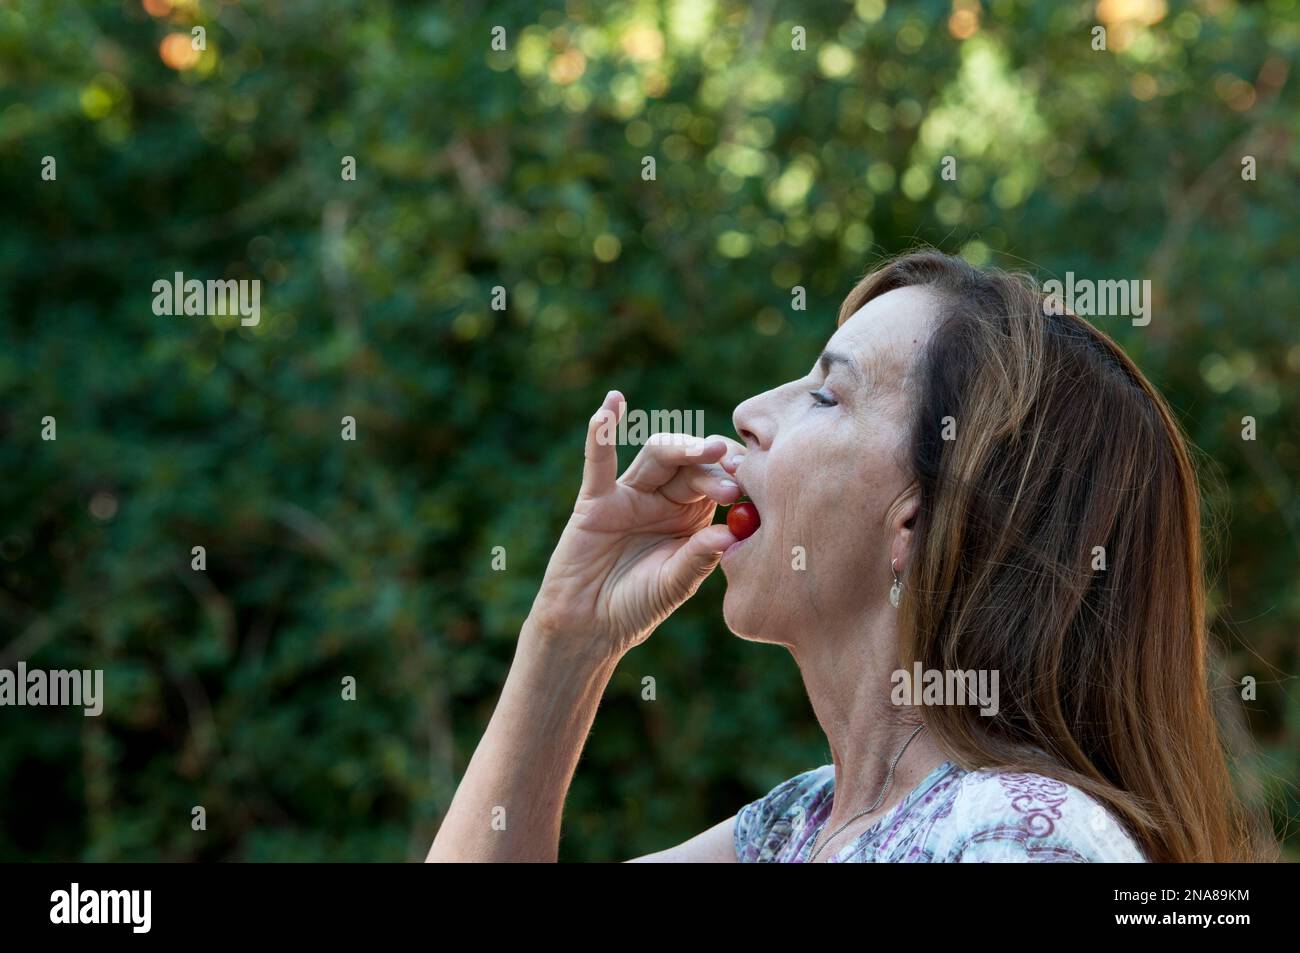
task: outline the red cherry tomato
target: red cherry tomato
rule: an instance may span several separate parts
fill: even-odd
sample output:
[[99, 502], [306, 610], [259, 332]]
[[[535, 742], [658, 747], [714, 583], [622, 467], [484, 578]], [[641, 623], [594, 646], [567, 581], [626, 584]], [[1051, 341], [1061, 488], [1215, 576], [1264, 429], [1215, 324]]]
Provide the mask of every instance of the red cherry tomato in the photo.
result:
[[760, 519], [757, 509], [751, 501], [741, 501], [732, 506], [728, 512], [726, 521], [729, 529], [740, 541], [752, 535], [760, 527]]

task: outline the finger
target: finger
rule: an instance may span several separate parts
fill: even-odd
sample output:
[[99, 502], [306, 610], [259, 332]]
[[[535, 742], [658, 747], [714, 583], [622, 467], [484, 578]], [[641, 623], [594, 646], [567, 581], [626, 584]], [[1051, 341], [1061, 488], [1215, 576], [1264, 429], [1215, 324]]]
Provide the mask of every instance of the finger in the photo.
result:
[[697, 532], [667, 560], [664, 566], [664, 583], [669, 597], [675, 603], [679, 603], [692, 595], [718, 564], [725, 550], [738, 540], [724, 522], [707, 526]]
[[619, 390], [610, 390], [599, 408], [590, 420], [586, 438], [583, 480], [580, 494], [589, 498], [603, 495], [613, 488], [617, 480], [618, 472], [617, 441], [617, 423], [627, 405]]
[[720, 462], [720, 466], [729, 474], [735, 474], [739, 464], [747, 452], [747, 448], [744, 444], [723, 435], [711, 435], [705, 439], [712, 441], [719, 440], [727, 444], [728, 450]]
[[723, 444], [727, 449], [727, 455], [743, 454], [746, 450], [744, 444], [740, 443], [733, 439], [720, 434], [711, 434], [701, 438], [701, 446], [708, 445], [719, 442]]
[[711, 434], [704, 438], [709, 441], [720, 441], [727, 445], [729, 452], [729, 456], [737, 454], [742, 455], [746, 453], [747, 449], [744, 444], [732, 438], [718, 434]]
[[653, 492], [668, 483], [682, 466], [715, 463], [727, 452], [725, 442], [718, 440], [712, 441], [686, 434], [660, 433], [650, 437], [619, 481], [627, 486], [647, 492]]
[[674, 503], [685, 504], [706, 498], [723, 505], [729, 505], [737, 501], [741, 495], [740, 487], [720, 465], [681, 467], [672, 479], [658, 491]]

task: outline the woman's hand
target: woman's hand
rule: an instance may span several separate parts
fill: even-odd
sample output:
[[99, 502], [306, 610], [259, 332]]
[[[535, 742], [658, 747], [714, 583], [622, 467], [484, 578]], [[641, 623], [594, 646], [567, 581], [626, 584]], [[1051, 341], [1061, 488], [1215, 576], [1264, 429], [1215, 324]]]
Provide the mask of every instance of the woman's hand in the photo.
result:
[[615, 428], [625, 402], [618, 391], [611, 391], [588, 426], [582, 486], [572, 515], [554, 551], [526, 625], [550, 643], [607, 658], [617, 658], [644, 639], [696, 590], [718, 563], [725, 549], [737, 540], [725, 524], [712, 525], [716, 505], [735, 503], [742, 491], [718, 462], [745, 453], [744, 445], [720, 436], [701, 438], [678, 434], [656, 434], [644, 445], [625, 473], [619, 478]]
[[[502, 694], [428, 854], [429, 861], [555, 861], [565, 797], [598, 706], [620, 656], [643, 639], [696, 590], [735, 539], [725, 524], [711, 525], [716, 504], [736, 502], [741, 490], [717, 461], [744, 454], [744, 446], [724, 438], [657, 435], [646, 444], [620, 479], [613, 433], [624, 399], [614, 390], [589, 424], [583, 482], [573, 513], [554, 552], [524, 628]], [[731, 841], [721, 824], [707, 838], [710, 851], [726, 856]]]

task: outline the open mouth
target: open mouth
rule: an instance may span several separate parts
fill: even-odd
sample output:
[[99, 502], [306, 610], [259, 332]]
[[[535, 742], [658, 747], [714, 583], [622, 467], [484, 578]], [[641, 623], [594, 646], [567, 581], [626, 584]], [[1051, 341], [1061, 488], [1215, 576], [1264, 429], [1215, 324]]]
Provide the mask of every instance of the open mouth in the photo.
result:
[[761, 523], [758, 508], [751, 498], [745, 494], [742, 485], [742, 495], [739, 499], [729, 510], [727, 516], [727, 524], [733, 535], [737, 537], [737, 541], [727, 548], [724, 554], [724, 558], [741, 546], [759, 530]]

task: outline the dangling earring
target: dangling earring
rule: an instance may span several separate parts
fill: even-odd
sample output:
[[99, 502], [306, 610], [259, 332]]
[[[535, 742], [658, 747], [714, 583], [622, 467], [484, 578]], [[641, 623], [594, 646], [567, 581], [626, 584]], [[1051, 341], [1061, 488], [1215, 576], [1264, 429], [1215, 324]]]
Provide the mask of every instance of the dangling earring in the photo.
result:
[[896, 559], [891, 559], [891, 570], [893, 571], [894, 579], [893, 584], [890, 590], [889, 597], [892, 606], [896, 608], [899, 606], [901, 598], [902, 584], [897, 572], [896, 563]]

